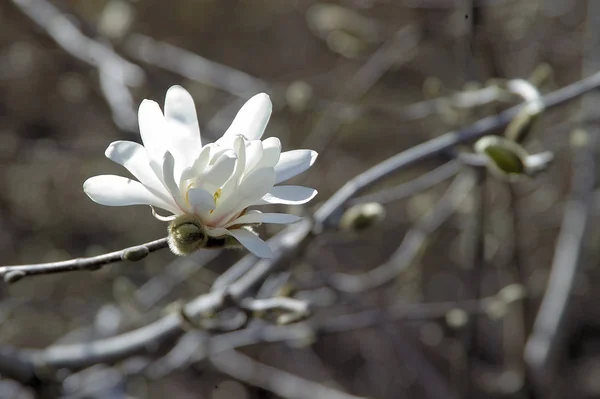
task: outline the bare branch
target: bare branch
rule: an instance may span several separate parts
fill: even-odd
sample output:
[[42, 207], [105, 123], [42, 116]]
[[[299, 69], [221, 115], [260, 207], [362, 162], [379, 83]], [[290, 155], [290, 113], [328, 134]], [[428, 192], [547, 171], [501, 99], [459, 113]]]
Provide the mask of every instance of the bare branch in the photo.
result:
[[467, 197], [474, 184], [474, 178], [469, 174], [464, 174], [456, 177], [451, 185], [432, 210], [425, 214], [413, 228], [407, 232], [399, 247], [385, 263], [365, 273], [353, 275], [338, 273], [331, 276], [329, 282], [336, 290], [355, 293], [375, 288], [395, 278], [413, 264], [418, 256], [423, 253], [423, 249], [430, 241], [432, 233], [445, 221], [452, 215], [463, 199]]
[[127, 38], [125, 45], [127, 52], [138, 60], [157, 65], [162, 68], [178, 74], [189, 79], [227, 92], [236, 96], [246, 99], [259, 92], [270, 91], [267, 83], [246, 73], [216, 62], [207, 59], [196, 54], [164, 42], [157, 41], [147, 36], [140, 34], [134, 34]]
[[453, 160], [442, 165], [416, 178], [392, 188], [386, 189], [370, 194], [363, 195], [349, 201], [349, 205], [354, 205], [360, 203], [375, 202], [383, 204], [404, 199], [419, 193], [428, 189], [456, 175], [461, 170], [461, 161]]
[[24, 277], [34, 275], [59, 273], [73, 271], [81, 271], [85, 270], [90, 271], [97, 270], [106, 265], [124, 260], [135, 261], [143, 259], [150, 253], [168, 246], [167, 237], [154, 241], [113, 252], [97, 256], [85, 258], [80, 258], [64, 261], [36, 264], [24, 265], [4, 266], [0, 267], [0, 276], [9, 282], [14, 282]]
[[411, 58], [406, 56], [415, 48], [419, 39], [415, 28], [408, 26], [398, 32], [372, 55], [369, 59], [356, 73], [345, 86], [345, 90], [339, 95], [339, 99], [333, 102], [325, 111], [311, 131], [310, 135], [305, 139], [302, 146], [321, 152], [325, 149], [344, 122], [338, 116], [338, 102], [342, 100], [349, 102], [356, 101], [366, 93], [392, 66], [402, 60], [407, 61]]
[[294, 399], [358, 399], [363, 397], [357, 397], [312, 381], [307, 380], [277, 368], [260, 363], [245, 355], [235, 350], [229, 350], [216, 355], [211, 355], [209, 359], [214, 366], [222, 372], [247, 383], [270, 391], [283, 398]]
[[133, 105], [133, 101], [127, 87], [138, 87], [145, 79], [145, 73], [140, 67], [128, 61], [116, 53], [109, 45], [90, 38], [83, 34], [71, 20], [60, 12], [56, 7], [46, 0], [12, 0], [13, 4], [44, 30], [57, 44], [74, 57], [98, 69], [100, 76], [100, 86], [112, 111], [115, 122], [119, 127], [132, 131], [136, 130], [137, 118]]
[[[547, 289], [541, 304], [532, 331], [525, 348], [525, 360], [531, 372], [532, 383], [539, 396], [550, 397], [550, 386], [556, 395], [564, 396], [556, 392], [557, 367], [566, 345], [566, 340], [573, 325], [574, 291], [577, 275], [581, 269], [585, 234], [588, 229], [596, 175], [595, 171], [597, 166], [595, 159], [600, 132], [597, 123], [577, 132], [580, 139], [573, 151], [573, 163], [571, 189], [564, 211], [562, 224], [555, 250]], [[583, 60], [583, 74], [600, 69], [600, 55], [598, 44], [600, 5], [597, 1], [587, 1], [586, 46], [589, 52]], [[587, 94], [582, 100], [582, 119], [597, 116], [597, 106], [600, 95], [596, 92]]]

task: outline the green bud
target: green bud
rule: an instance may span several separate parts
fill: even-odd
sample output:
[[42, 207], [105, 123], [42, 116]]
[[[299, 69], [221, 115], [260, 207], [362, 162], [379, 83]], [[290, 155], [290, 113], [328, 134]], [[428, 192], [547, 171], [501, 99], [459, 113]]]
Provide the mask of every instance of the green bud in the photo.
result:
[[489, 159], [487, 164], [491, 171], [499, 177], [513, 181], [526, 174], [526, 159], [529, 155], [523, 147], [516, 143], [505, 138], [494, 136], [485, 136], [476, 142], [474, 148], [476, 153], [486, 156]]
[[369, 202], [355, 205], [349, 208], [341, 217], [339, 225], [342, 230], [359, 231], [367, 229], [380, 222], [384, 219], [386, 214], [385, 209], [381, 204], [374, 202]]

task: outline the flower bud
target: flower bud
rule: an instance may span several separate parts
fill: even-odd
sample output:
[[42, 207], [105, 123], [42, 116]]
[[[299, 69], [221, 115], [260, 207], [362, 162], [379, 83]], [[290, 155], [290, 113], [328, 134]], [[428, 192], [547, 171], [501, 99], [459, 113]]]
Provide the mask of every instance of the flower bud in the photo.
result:
[[288, 86], [285, 93], [286, 100], [288, 105], [293, 112], [301, 112], [305, 110], [313, 97], [313, 90], [311, 86], [307, 83], [303, 81], [295, 81]]
[[469, 319], [469, 315], [464, 309], [456, 308], [446, 313], [446, 323], [451, 327], [456, 329], [464, 327], [468, 323]]
[[168, 225], [168, 241], [169, 247], [174, 254], [181, 256], [189, 254], [200, 248], [205, 247], [208, 240], [208, 236], [205, 228], [202, 222], [192, 215], [180, 215]]
[[526, 164], [525, 160], [529, 155], [523, 147], [516, 143], [505, 138], [494, 136], [485, 136], [477, 141], [474, 146], [475, 152], [488, 158], [487, 166], [489, 167], [491, 172], [502, 178], [512, 181], [519, 180], [517, 179], [526, 174]]
[[130, 248], [124, 251], [122, 258], [124, 260], [132, 261], [132, 262], [141, 260], [143, 259], [150, 253], [148, 248], [145, 246], [141, 245], [136, 247]]
[[384, 219], [386, 214], [385, 209], [381, 204], [374, 202], [369, 202], [355, 205], [346, 210], [342, 216], [339, 225], [342, 230], [359, 231], [367, 229], [380, 222]]

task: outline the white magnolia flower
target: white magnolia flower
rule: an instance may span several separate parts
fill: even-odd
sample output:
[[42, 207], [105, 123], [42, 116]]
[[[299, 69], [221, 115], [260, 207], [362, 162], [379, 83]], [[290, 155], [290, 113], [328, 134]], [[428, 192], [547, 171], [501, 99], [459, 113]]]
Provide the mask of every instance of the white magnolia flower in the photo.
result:
[[139, 125], [143, 145], [127, 141], [117, 141], [110, 144], [105, 153], [109, 159], [124, 166], [138, 181], [116, 175], [103, 175], [90, 178], [83, 185], [84, 192], [94, 201], [106, 206], [149, 205], [169, 211], [174, 216], [157, 218], [170, 221], [186, 216], [199, 220], [209, 237], [233, 236], [238, 242], [259, 257], [268, 257], [272, 255], [268, 245], [245, 226], [262, 223], [293, 223], [301, 219], [293, 215], [246, 210], [249, 206], [269, 204], [303, 204], [311, 200], [318, 192], [314, 189], [300, 186], [276, 185], [308, 169], [316, 161], [317, 153], [311, 150], [296, 150], [281, 153], [281, 142], [275, 136], [260, 141], [271, 114], [272, 107], [269, 97], [264, 93], [256, 95], [246, 102], [222, 137], [214, 143], [202, 145], [195, 107], [191, 95], [180, 86], [173, 86], [167, 91], [163, 113], [156, 102], [144, 99], [139, 109]]

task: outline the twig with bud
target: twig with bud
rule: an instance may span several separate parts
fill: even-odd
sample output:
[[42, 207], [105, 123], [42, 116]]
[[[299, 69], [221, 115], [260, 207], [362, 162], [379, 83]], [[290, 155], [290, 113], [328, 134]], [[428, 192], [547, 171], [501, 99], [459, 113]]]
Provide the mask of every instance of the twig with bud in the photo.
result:
[[34, 275], [60, 273], [74, 271], [92, 271], [97, 270], [109, 264], [126, 260], [134, 262], [142, 260], [150, 253], [167, 247], [168, 243], [167, 238], [163, 238], [154, 241], [126, 248], [122, 250], [86, 258], [80, 258], [64, 261], [26, 265], [4, 266], [0, 267], [0, 275], [6, 283], [13, 283], [25, 277]]
[[423, 249], [430, 241], [432, 233], [453, 214], [456, 209], [473, 188], [474, 182], [473, 176], [466, 174], [460, 174], [454, 180], [448, 189], [432, 210], [425, 214], [415, 226], [407, 232], [399, 247], [385, 263], [367, 272], [356, 275], [337, 273], [330, 276], [329, 284], [337, 290], [345, 292], [357, 293], [378, 287], [396, 278], [413, 264], [418, 256], [423, 253]]

